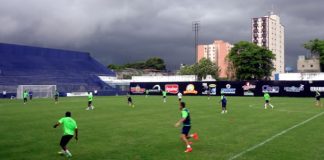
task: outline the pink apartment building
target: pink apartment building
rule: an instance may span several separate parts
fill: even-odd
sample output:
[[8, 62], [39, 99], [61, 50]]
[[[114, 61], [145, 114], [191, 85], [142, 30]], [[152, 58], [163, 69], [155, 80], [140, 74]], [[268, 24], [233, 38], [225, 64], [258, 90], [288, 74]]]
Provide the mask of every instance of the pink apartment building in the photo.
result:
[[220, 40], [215, 40], [212, 44], [204, 45], [198, 45], [197, 50], [198, 50], [197, 55], [197, 61], [198, 61], [204, 57], [211, 60], [213, 62], [218, 66], [220, 70], [219, 77], [222, 78], [227, 78], [227, 67], [228, 65], [225, 59], [226, 59], [226, 57], [229, 53], [233, 45], [227, 42]]

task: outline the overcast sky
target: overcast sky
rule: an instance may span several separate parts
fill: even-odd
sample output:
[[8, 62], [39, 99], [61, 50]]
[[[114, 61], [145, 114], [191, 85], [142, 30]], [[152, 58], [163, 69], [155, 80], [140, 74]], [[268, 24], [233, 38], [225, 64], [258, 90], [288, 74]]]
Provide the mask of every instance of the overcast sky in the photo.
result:
[[190, 64], [194, 63], [194, 34], [192, 27], [192, 21], [200, 21], [199, 42], [209, 44], [215, 39], [221, 39], [233, 43], [243, 40], [251, 42], [251, 18], [267, 15], [269, 11], [273, 8], [275, 12], [281, 16], [281, 21], [285, 28], [285, 60], [286, 66], [296, 67], [297, 56], [308, 53], [302, 46], [304, 42], [316, 38], [324, 39], [324, 0], [229, 0], [225, 1], [215, 0], [97, 0], [0, 0], [0, 42], [82, 51], [90, 52], [96, 59], [105, 65], [113, 63], [117, 64], [145, 60], [150, 57], [157, 56], [162, 58], [166, 61], [168, 69], [177, 69], [180, 63]]

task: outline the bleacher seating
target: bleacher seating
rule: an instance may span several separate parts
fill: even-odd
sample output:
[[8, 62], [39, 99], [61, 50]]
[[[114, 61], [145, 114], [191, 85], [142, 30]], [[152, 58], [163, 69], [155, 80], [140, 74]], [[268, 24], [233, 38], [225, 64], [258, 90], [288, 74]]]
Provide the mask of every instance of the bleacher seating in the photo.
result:
[[108, 92], [106, 91], [116, 92], [116, 90], [99, 79], [98, 76], [115, 76], [115, 73], [110, 70], [91, 57], [89, 53], [45, 48], [0, 43], [0, 86], [31, 85], [57, 85], [59, 92], [68, 92], [91, 91], [95, 90]]

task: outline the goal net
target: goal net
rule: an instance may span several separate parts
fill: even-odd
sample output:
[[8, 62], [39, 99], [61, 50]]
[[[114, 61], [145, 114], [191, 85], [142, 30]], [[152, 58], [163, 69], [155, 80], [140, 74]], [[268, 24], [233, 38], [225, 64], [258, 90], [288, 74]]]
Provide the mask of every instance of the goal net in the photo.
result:
[[47, 98], [54, 97], [54, 96], [56, 89], [56, 85], [18, 85], [17, 92], [17, 97], [18, 99], [22, 99], [23, 97], [23, 92], [26, 91], [29, 93], [32, 93], [33, 98]]

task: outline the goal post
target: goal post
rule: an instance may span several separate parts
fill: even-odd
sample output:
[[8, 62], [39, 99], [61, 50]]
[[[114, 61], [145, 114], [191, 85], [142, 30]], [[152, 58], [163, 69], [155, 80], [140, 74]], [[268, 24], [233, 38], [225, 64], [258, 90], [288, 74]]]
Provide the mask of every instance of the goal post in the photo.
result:
[[54, 97], [54, 96], [56, 89], [56, 85], [18, 85], [17, 92], [17, 97], [18, 99], [22, 99], [23, 97], [23, 92], [26, 91], [29, 93], [30, 92], [32, 92], [33, 98], [49, 98]]

